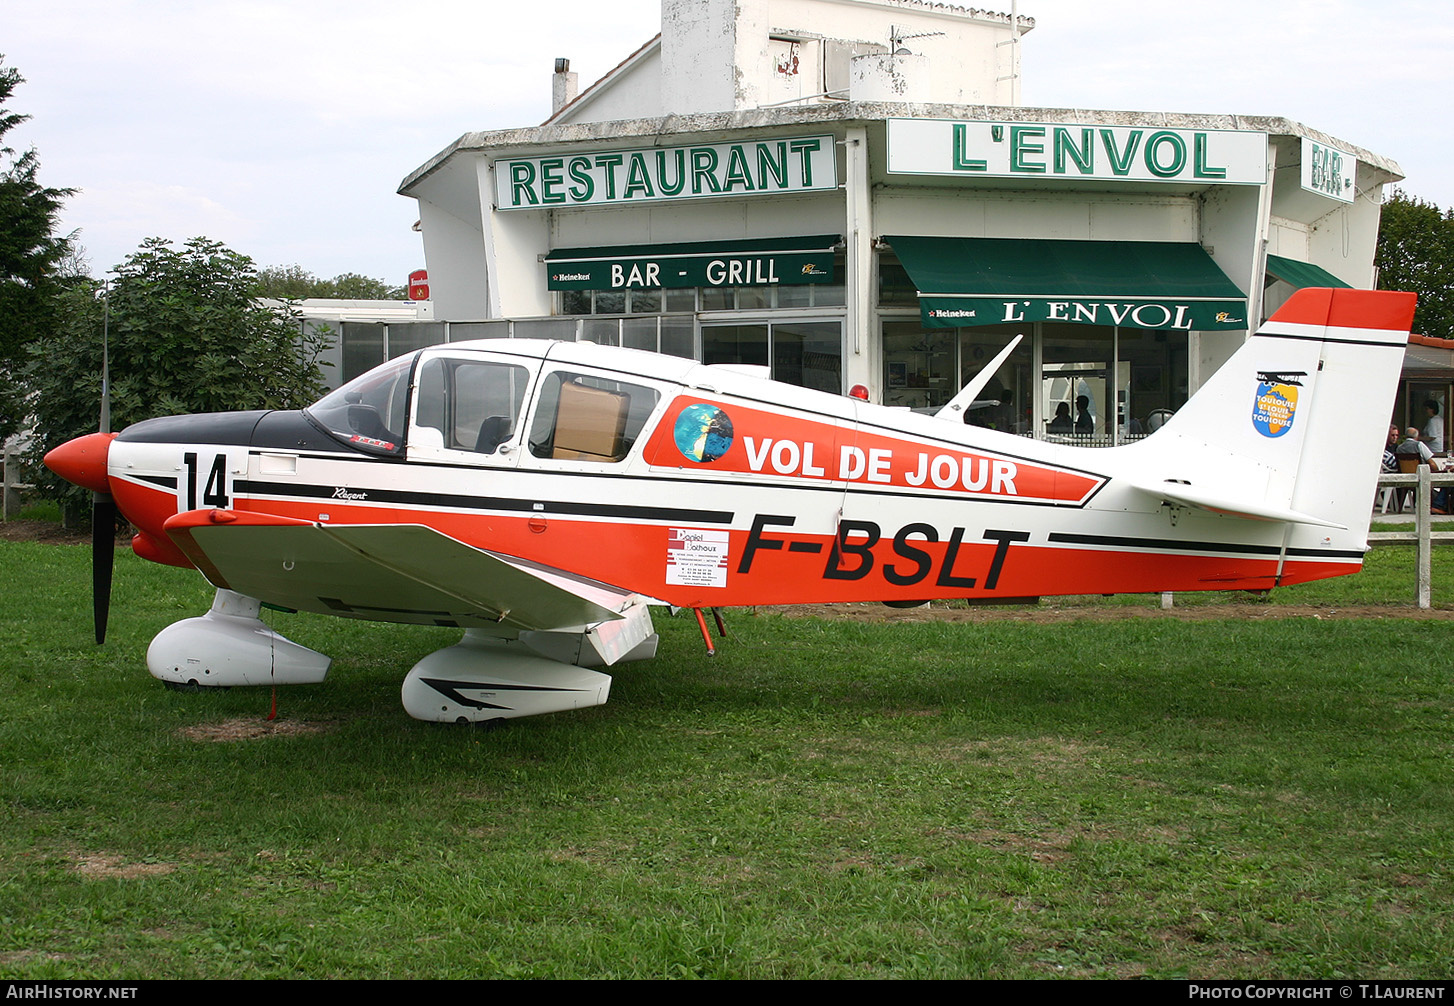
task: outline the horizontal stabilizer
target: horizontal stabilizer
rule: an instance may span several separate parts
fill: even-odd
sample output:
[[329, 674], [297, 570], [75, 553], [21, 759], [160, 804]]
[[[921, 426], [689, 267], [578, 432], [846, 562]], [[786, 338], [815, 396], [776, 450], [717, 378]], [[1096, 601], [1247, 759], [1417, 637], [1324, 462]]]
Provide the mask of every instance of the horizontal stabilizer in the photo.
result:
[[1178, 482], [1154, 483], [1133, 483], [1135, 488], [1173, 505], [1187, 506], [1215, 513], [1255, 520], [1274, 521], [1302, 524], [1345, 530], [1347, 526], [1289, 509], [1276, 507], [1243, 499]]

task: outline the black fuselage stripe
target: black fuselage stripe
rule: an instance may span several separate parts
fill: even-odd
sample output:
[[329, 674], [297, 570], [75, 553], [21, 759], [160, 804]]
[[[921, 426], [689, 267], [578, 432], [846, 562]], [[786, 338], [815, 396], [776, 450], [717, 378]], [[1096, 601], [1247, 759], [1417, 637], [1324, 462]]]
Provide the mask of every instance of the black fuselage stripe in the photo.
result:
[[338, 486], [300, 484], [238, 480], [235, 485], [238, 493], [253, 496], [288, 497], [329, 500], [344, 504], [364, 504], [386, 503], [435, 508], [505, 511], [533, 514], [608, 517], [718, 524], [731, 524], [735, 516], [731, 511], [599, 503], [586, 503], [489, 497], [369, 488], [357, 488], [349, 490], [363, 499], [335, 497]]
[[[1275, 556], [1282, 554], [1285, 550], [1278, 546], [1199, 541], [1180, 541], [1150, 538], [1051, 532], [1046, 539], [1052, 543], [1101, 546], [1111, 548], [1151, 549], [1169, 551], [1197, 551]], [[1285, 551], [1289, 556], [1341, 558], [1362, 558], [1362, 551], [1346, 550], [1289, 548]]]

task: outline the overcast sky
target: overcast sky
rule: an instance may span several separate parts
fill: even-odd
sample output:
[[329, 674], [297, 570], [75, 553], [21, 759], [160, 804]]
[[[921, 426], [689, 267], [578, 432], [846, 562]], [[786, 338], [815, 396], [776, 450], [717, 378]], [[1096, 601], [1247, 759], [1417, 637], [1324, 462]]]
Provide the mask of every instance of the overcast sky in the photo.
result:
[[[466, 131], [536, 125], [548, 114], [552, 60], [568, 56], [584, 87], [658, 31], [660, 0], [551, 0], [545, 4], [487, 0], [291, 0], [56, 0], [44, 5], [7, 0], [0, 28], [0, 53], [26, 78], [8, 107], [34, 117], [9, 135], [12, 146], [38, 149], [44, 185], [77, 188], [64, 213], [63, 228], [78, 229], [95, 274], [105, 272], [149, 236], [216, 238], [264, 265], [300, 265], [323, 278], [353, 271], [399, 283], [424, 263], [414, 202], [395, 194], [401, 178]], [[1024, 105], [1283, 115], [1398, 161], [1407, 175], [1406, 190], [1445, 207], [1454, 206], [1447, 107], [1454, 95], [1454, 5], [1444, 0], [1229, 0], [1201, 6], [1152, 0], [1023, 0], [1019, 12], [1038, 21], [1023, 43]]]

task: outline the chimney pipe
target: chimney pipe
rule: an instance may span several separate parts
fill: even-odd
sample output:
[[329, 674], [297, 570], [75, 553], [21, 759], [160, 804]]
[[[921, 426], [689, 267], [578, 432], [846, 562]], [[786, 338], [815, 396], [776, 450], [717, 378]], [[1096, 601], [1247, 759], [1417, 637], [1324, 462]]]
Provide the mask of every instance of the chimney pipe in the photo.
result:
[[576, 97], [578, 89], [578, 74], [570, 71], [570, 61], [566, 58], [556, 58], [552, 84], [552, 117]]

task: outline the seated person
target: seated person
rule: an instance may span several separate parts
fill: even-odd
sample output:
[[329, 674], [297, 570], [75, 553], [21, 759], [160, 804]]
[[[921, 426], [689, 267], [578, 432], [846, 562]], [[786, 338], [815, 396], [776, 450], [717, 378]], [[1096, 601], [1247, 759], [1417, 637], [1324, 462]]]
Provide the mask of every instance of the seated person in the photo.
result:
[[[1397, 455], [1418, 455], [1420, 463], [1429, 465], [1433, 471], [1443, 471], [1444, 467], [1440, 459], [1435, 459], [1428, 445], [1419, 440], [1419, 430], [1413, 426], [1404, 431], [1406, 439], [1396, 446]], [[1448, 489], [1435, 489], [1431, 503], [1431, 512], [1442, 515], [1449, 513]]]
[[1398, 444], [1395, 450], [1397, 454], [1418, 455], [1421, 462], [1435, 468], [1432, 452], [1428, 446], [1419, 439], [1419, 430], [1415, 427], [1411, 427], [1405, 430], [1405, 440]]

